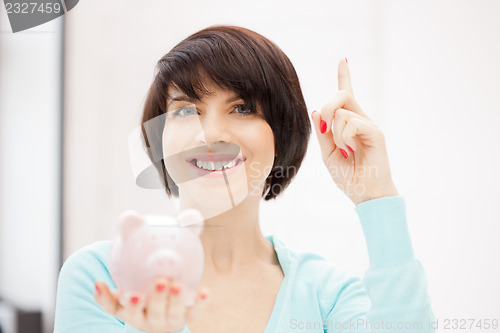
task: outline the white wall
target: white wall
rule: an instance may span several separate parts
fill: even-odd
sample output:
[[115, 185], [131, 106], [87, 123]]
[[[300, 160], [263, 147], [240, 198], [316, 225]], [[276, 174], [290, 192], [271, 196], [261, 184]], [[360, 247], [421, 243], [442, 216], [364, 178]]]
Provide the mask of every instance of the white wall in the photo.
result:
[[386, 97], [387, 105], [391, 112], [389, 116], [399, 126], [392, 126], [390, 132], [394, 139], [393, 144], [394, 161], [398, 182], [408, 197], [414, 238], [421, 240], [414, 244], [426, 264], [434, 305], [442, 318], [498, 318], [500, 306], [500, 267], [499, 252], [500, 218], [495, 210], [500, 194], [500, 153], [496, 146], [500, 141], [500, 133], [497, 128], [500, 118], [500, 65], [499, 22], [496, 14], [500, 9], [499, 1], [459, 1], [435, 2], [427, 1], [422, 4], [404, 5], [397, 1], [386, 7], [386, 30], [393, 32], [386, 35], [387, 53], [385, 65], [387, 76]]
[[60, 174], [60, 160], [61, 64], [62, 18], [31, 29], [13, 34], [8, 22], [4, 5], [0, 9], [1, 32], [0, 37], [0, 295], [14, 305], [26, 310], [42, 310], [46, 333], [52, 331], [53, 314], [56, 286], [56, 280], [59, 268]]
[[[132, 208], [151, 213], [174, 211], [163, 192], [136, 188], [127, 156], [127, 135], [138, 124], [143, 101], [152, 78], [155, 62], [179, 41], [195, 31], [213, 24], [236, 24], [252, 29], [268, 37], [282, 47], [296, 67], [310, 112], [321, 107], [337, 90], [336, 67], [338, 60], [346, 56], [349, 60], [355, 93], [365, 111], [383, 128], [387, 141], [393, 175], [397, 188], [407, 201], [409, 225], [416, 253], [426, 269], [434, 308], [438, 318], [492, 318], [500, 307], [500, 270], [499, 219], [495, 214], [495, 205], [499, 195], [499, 153], [494, 144], [500, 141], [500, 132], [494, 129], [499, 120], [500, 54], [498, 39], [500, 24], [496, 17], [500, 4], [494, 1], [388, 1], [260, 1], [245, 2], [223, 1], [150, 1], [146, 2], [85, 0], [67, 14], [66, 105], [67, 117], [65, 163], [67, 170], [65, 181], [65, 257], [88, 242], [112, 237], [116, 217], [123, 209]], [[265, 234], [275, 233], [296, 249], [316, 251], [361, 275], [367, 267], [368, 259], [361, 229], [353, 205], [334, 185], [322, 164], [314, 132], [305, 162], [296, 179], [282, 197], [262, 206], [261, 223]]]

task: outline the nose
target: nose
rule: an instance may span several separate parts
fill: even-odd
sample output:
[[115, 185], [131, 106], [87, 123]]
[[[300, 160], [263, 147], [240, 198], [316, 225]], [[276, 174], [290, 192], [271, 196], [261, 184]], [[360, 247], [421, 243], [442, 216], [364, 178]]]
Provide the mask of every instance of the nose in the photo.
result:
[[219, 114], [216, 110], [211, 110], [214, 112], [208, 112], [202, 117], [200, 119], [201, 128], [197, 131], [196, 138], [197, 141], [206, 144], [212, 142], [229, 142], [231, 138], [229, 126], [228, 122], [224, 119], [224, 115]]

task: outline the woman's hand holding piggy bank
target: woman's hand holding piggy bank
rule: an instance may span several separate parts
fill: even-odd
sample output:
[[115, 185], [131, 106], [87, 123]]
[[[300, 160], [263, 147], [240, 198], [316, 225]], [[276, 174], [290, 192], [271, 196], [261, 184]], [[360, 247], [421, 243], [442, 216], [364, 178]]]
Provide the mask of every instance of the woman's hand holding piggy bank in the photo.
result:
[[[111, 291], [104, 282], [96, 282], [96, 300], [106, 311], [138, 329], [152, 333], [178, 332], [188, 323], [199, 317], [209, 301], [208, 290], [204, 288], [198, 289], [203, 270], [204, 258], [203, 247], [199, 237], [203, 227], [203, 218], [198, 211], [189, 209], [181, 212], [178, 217], [179, 225], [167, 225], [147, 226], [142, 216], [134, 211], [125, 212], [120, 219], [120, 231], [111, 248], [109, 265], [110, 273], [118, 289]], [[185, 227], [194, 224], [195, 226]]]

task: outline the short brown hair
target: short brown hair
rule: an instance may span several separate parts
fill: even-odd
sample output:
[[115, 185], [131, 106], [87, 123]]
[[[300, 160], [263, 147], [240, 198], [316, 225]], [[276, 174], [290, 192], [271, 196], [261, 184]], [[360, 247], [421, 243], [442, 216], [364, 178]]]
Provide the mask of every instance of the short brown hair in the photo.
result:
[[[152, 155], [162, 154], [161, 129], [157, 134], [147, 136], [144, 123], [166, 112], [166, 102], [168, 98], [168, 86], [175, 85], [189, 97], [200, 100], [200, 95], [208, 93], [203, 83], [203, 77], [207, 77], [222, 88], [235, 92], [254, 109], [257, 104], [261, 107], [266, 121], [270, 126], [274, 135], [276, 156], [272, 170], [266, 180], [262, 195], [267, 200], [273, 199], [286, 188], [299, 169], [306, 152], [311, 129], [309, 117], [296, 72], [290, 60], [276, 44], [258, 33], [242, 27], [221, 25], [206, 28], [191, 35], [179, 43], [158, 61], [155, 76], [146, 98], [142, 118], [142, 131], [150, 157], [154, 161]], [[168, 196], [178, 196], [178, 188], [170, 177], [162, 160], [156, 161], [155, 166], [159, 172]], [[171, 189], [167, 184], [173, 184]]]

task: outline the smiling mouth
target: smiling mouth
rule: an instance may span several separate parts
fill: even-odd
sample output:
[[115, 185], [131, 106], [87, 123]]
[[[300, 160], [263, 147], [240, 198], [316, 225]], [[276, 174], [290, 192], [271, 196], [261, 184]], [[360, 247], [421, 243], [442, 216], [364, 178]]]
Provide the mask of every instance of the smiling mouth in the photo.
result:
[[240, 158], [236, 160], [229, 160], [213, 161], [199, 160], [195, 158], [187, 162], [189, 163], [195, 167], [201, 170], [208, 171], [212, 171], [210, 172], [216, 171], [227, 170], [239, 165], [245, 161]]

